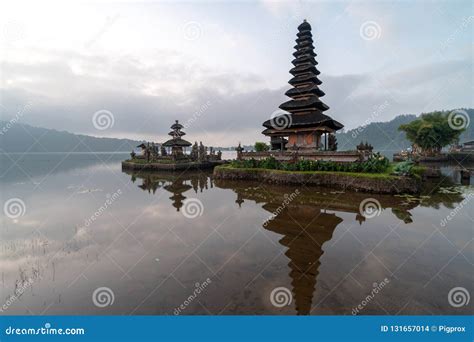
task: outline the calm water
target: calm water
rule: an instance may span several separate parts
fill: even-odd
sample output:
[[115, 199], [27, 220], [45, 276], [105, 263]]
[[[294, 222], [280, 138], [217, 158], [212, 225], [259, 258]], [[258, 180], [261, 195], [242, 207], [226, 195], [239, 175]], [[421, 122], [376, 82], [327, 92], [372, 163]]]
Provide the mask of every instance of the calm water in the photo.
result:
[[[210, 314], [352, 314], [355, 307], [362, 305], [359, 314], [470, 314], [473, 310], [472, 302], [457, 309], [448, 303], [448, 292], [455, 287], [463, 287], [473, 295], [473, 235], [474, 199], [472, 186], [457, 186], [457, 174], [448, 166], [442, 171], [449, 176], [443, 183], [442, 194], [430, 187], [422, 197], [398, 197], [342, 192], [332, 189], [263, 185], [258, 183], [213, 181], [209, 173], [161, 174], [134, 174], [121, 171], [120, 161], [127, 156], [123, 154], [42, 154], [1, 156], [1, 183], [2, 204], [13, 198], [22, 199], [24, 215], [15, 218], [12, 212], [1, 211], [1, 299], [7, 306], [3, 314], [170, 314]], [[94, 290], [106, 286], [114, 300], [103, 308], [93, 304]], [[360, 213], [360, 203], [369, 198], [374, 203], [379, 203], [381, 211]], [[272, 292], [277, 288], [284, 288], [277, 299], [272, 302]], [[288, 305], [277, 305], [282, 298]], [[451, 220], [443, 223], [449, 215]]]

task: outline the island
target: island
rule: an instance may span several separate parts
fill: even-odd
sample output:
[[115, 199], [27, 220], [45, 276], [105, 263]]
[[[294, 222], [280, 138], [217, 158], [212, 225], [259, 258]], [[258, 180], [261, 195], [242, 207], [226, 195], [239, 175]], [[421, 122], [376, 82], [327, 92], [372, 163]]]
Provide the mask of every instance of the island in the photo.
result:
[[[133, 150], [130, 155], [131, 158], [122, 162], [122, 170], [166, 171], [186, 170], [207, 169], [223, 164], [221, 151], [216, 152], [212, 147], [208, 149], [202, 142], [193, 144], [181, 138], [187, 133], [181, 130], [185, 127], [177, 121], [171, 126], [171, 130], [168, 134], [173, 137], [160, 145], [153, 143], [143, 143], [136, 147], [141, 148], [141, 153], [137, 154]], [[191, 147], [189, 154], [185, 149]]]
[[393, 164], [384, 156], [373, 151], [373, 147], [367, 142], [358, 144], [357, 150], [339, 151], [335, 132], [343, 128], [343, 124], [324, 114], [329, 108], [321, 99], [325, 94], [319, 87], [322, 83], [318, 76], [320, 72], [317, 68], [313, 43], [312, 27], [305, 19], [298, 27], [293, 63], [294, 67], [289, 71], [292, 76], [288, 83], [293, 87], [285, 93], [290, 99], [279, 106], [283, 113], [272, 117], [264, 122], [263, 135], [270, 138], [270, 145], [262, 144], [262, 148], [256, 151], [244, 151], [240, 144], [237, 148], [237, 159], [226, 165], [219, 166], [214, 169], [215, 179], [246, 180], [284, 184], [317, 185], [327, 186], [351, 190], [379, 193], [420, 193], [423, 169], [408, 161], [404, 163]]

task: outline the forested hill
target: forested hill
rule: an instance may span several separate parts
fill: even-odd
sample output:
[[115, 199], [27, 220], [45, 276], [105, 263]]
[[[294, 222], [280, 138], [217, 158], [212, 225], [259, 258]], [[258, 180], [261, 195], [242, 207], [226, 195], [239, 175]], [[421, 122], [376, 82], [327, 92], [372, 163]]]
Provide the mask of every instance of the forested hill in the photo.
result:
[[12, 124], [5, 121], [0, 121], [0, 152], [77, 152], [116, 152], [129, 151], [142, 142], [127, 139], [101, 138], [91, 136], [74, 134], [69, 132], [30, 126], [25, 124], [15, 123]]
[[[373, 122], [365, 126], [361, 126], [355, 129], [343, 132], [337, 134], [338, 146], [338, 150], [348, 150], [353, 149], [362, 141], [366, 141], [373, 145], [376, 151], [396, 151], [410, 147], [411, 143], [405, 138], [405, 133], [398, 130], [399, 126], [410, 122], [417, 118], [417, 115], [411, 114], [406, 115], [399, 115], [392, 120], [387, 122]], [[461, 143], [465, 141], [474, 140], [474, 109], [463, 109], [469, 114], [470, 122], [465, 132], [461, 135], [460, 140]]]

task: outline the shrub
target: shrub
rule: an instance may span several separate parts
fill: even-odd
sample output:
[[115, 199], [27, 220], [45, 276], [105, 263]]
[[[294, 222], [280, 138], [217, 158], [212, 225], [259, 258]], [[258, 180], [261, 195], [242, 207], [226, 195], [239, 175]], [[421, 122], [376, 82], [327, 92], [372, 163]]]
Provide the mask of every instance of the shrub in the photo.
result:
[[254, 146], [255, 151], [258, 152], [268, 151], [270, 146], [263, 142], [256, 142]]
[[376, 152], [369, 160], [362, 162], [344, 163], [340, 163], [332, 161], [323, 161], [301, 160], [295, 163], [283, 162], [279, 162], [273, 156], [262, 160], [257, 160], [253, 159], [240, 161], [233, 161], [231, 164], [232, 167], [243, 168], [255, 168], [272, 169], [288, 171], [312, 171], [347, 172], [351, 172], [355, 173], [359, 172], [372, 173], [382, 173], [386, 171], [390, 164], [389, 160], [385, 157]]

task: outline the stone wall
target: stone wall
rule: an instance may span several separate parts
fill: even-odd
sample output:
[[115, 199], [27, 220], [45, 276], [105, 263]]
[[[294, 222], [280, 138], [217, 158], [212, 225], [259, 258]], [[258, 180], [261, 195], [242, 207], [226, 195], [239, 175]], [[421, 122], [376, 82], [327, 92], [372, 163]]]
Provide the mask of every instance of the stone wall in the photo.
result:
[[345, 174], [342, 172], [298, 172], [274, 170], [252, 169], [243, 169], [227, 167], [218, 167], [214, 169], [214, 177], [217, 179], [240, 180], [248, 180], [271, 183], [282, 184], [291, 184], [295, 185], [304, 184], [307, 186], [321, 186], [358, 191], [387, 194], [412, 193], [419, 193], [421, 189], [421, 181], [414, 178], [397, 176], [375, 177], [365, 174], [356, 175], [352, 174]]
[[255, 152], [242, 152], [240, 159], [247, 160], [253, 159], [258, 160], [265, 159], [269, 157], [273, 157], [277, 160], [283, 162], [287, 162], [297, 159], [295, 160], [331, 161], [345, 163], [354, 162], [367, 159], [369, 156], [357, 151], [307, 151], [301, 150], [299, 151], [277, 151]]

